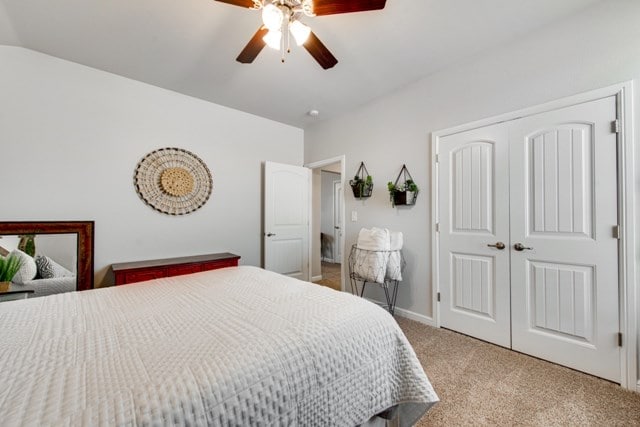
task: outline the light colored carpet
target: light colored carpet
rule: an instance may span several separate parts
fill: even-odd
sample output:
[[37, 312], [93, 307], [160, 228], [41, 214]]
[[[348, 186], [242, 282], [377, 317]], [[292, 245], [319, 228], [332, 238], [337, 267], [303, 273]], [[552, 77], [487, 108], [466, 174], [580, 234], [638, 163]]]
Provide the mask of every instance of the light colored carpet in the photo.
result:
[[323, 279], [313, 283], [319, 284], [339, 291], [341, 290], [341, 264], [337, 263], [322, 262], [322, 275]]
[[627, 391], [617, 385], [604, 380], [443, 329], [436, 329], [410, 320], [397, 317], [398, 322], [414, 348], [441, 401], [419, 421], [418, 426], [486, 425], [577, 426], [627, 426], [640, 425], [640, 394]]

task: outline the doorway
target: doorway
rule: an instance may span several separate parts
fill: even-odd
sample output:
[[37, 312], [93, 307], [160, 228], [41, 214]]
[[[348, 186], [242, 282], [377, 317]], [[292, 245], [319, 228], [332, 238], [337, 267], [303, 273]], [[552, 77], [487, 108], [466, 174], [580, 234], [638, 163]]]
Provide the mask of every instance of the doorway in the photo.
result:
[[316, 163], [306, 166], [312, 169], [311, 238], [311, 257], [312, 282], [324, 286], [340, 291], [343, 289], [343, 280], [342, 249], [344, 244], [343, 227], [344, 210], [343, 205], [343, 158], [339, 157]]

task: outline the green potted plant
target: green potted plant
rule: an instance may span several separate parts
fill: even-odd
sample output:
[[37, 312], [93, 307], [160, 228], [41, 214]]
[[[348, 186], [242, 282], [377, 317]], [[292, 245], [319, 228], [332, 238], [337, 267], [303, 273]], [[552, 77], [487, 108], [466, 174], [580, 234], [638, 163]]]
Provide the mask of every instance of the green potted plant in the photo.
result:
[[4, 292], [8, 290], [12, 280], [15, 275], [19, 270], [22, 264], [21, 259], [14, 255], [11, 254], [5, 258], [6, 257], [0, 257], [0, 291]]
[[387, 187], [390, 194], [390, 201], [392, 202], [392, 206], [400, 205], [404, 205], [406, 201], [406, 193], [403, 186], [398, 186], [392, 182], [388, 182]]
[[35, 234], [28, 234], [19, 236], [20, 240], [18, 244], [18, 249], [24, 252], [32, 257], [35, 257], [36, 248], [35, 247]]
[[410, 179], [405, 182], [406, 196], [406, 204], [408, 205], [414, 205], [419, 191], [418, 187], [413, 180]]
[[367, 198], [371, 196], [373, 187], [373, 181], [371, 176], [368, 174], [364, 180], [358, 176], [354, 176], [354, 179], [349, 182], [351, 186], [353, 191], [354, 197], [359, 198]]
[[351, 187], [355, 198], [361, 199], [370, 197], [372, 195], [373, 183], [373, 179], [371, 175], [369, 175], [363, 162], [362, 162], [356, 174], [353, 179], [349, 181]]
[[[416, 201], [419, 190], [418, 186], [413, 180], [406, 169], [404, 165], [395, 183], [393, 182], [388, 182], [387, 186], [390, 194], [390, 199], [393, 207], [400, 205], [414, 205]], [[403, 173], [404, 175], [404, 181], [403, 178]]]

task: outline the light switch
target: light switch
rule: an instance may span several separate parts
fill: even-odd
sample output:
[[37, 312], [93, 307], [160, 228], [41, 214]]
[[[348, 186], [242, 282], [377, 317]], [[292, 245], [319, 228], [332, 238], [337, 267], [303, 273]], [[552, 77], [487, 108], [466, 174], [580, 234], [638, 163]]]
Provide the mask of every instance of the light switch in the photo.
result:
[[356, 222], [357, 220], [357, 211], [352, 211], [351, 214], [351, 220], [352, 222]]

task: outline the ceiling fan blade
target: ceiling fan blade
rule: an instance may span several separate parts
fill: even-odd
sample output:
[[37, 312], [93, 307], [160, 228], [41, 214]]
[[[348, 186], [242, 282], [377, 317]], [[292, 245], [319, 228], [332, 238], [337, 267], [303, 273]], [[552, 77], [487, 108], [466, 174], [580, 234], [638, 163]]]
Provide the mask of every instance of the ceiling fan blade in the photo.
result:
[[233, 5], [243, 7], [249, 8], [253, 8], [254, 4], [253, 0], [214, 0], [216, 1]]
[[384, 9], [387, 0], [313, 0], [313, 13], [318, 16], [366, 11]]
[[333, 55], [326, 47], [318, 38], [312, 31], [307, 40], [303, 45], [307, 51], [308, 51], [325, 70], [331, 68], [336, 65], [338, 61]]
[[267, 33], [268, 29], [262, 25], [254, 35], [245, 47], [238, 56], [236, 60], [241, 63], [252, 63], [254, 60], [265, 46], [266, 44], [263, 38]]

